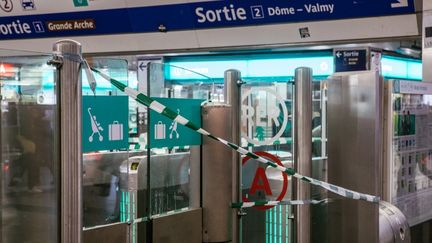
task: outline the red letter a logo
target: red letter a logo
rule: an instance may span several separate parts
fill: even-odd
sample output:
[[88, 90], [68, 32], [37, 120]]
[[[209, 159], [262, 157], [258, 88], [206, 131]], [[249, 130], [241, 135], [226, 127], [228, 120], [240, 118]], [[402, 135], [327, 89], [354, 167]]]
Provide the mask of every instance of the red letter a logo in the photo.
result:
[[272, 195], [272, 194], [267, 177], [266, 176], [264, 168], [260, 167], [257, 170], [250, 189], [249, 194], [256, 194], [254, 193], [258, 190], [262, 190], [264, 191], [266, 195]]

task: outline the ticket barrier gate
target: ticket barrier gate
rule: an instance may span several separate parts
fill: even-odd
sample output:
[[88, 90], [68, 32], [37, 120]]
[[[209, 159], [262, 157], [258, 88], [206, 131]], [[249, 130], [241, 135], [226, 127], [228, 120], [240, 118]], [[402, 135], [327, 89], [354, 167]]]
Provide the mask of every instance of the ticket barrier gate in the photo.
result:
[[[367, 204], [361, 205], [361, 210], [368, 210], [372, 207], [378, 209], [373, 218], [378, 224], [371, 229], [370, 235], [376, 236], [376, 240], [381, 243], [394, 242], [410, 242], [410, 237], [409, 226], [405, 217], [401, 212], [401, 211], [391, 204], [382, 201], [380, 204]], [[294, 219], [297, 222], [295, 226], [298, 233], [294, 242], [309, 242], [311, 238], [319, 241], [311, 241], [314, 242], [346, 242], [344, 241], [327, 241], [325, 235], [330, 233], [328, 231], [323, 235], [319, 235], [320, 239], [312, 236], [319, 232], [307, 230], [307, 227], [311, 227], [313, 225], [307, 225], [303, 226], [299, 223], [305, 218], [309, 220], [315, 215], [317, 219], [317, 212], [321, 215], [319, 211], [315, 210], [313, 212], [303, 213], [303, 216], [299, 216], [302, 214], [297, 214]], [[320, 205], [320, 208], [324, 208], [324, 211], [330, 209], [333, 214], [340, 214], [341, 211], [346, 210], [352, 213], [356, 213], [352, 210], [347, 210], [346, 206], [342, 207], [340, 202], [345, 203], [353, 202], [349, 200], [342, 200], [338, 201], [331, 201], [326, 204]], [[259, 216], [248, 215], [242, 219], [244, 223], [252, 223], [256, 226], [261, 228], [265, 228], [265, 224], [260, 222], [264, 222], [265, 218], [261, 215]], [[361, 112], [355, 113], [355, 111], [350, 119], [364, 119], [364, 117], [366, 112], [363, 106], [357, 102], [356, 105], [353, 109], [362, 109]], [[332, 229], [340, 235], [345, 235], [348, 230], [342, 230], [345, 232], [341, 232], [342, 227], [337, 224], [332, 224], [326, 229]], [[260, 236], [258, 232], [248, 232], [248, 234], [258, 234], [254, 237], [246, 239], [246, 242], [259, 242], [255, 240]], [[337, 134], [340, 134], [340, 130], [336, 132], [332, 133], [334, 134], [329, 134], [329, 139], [333, 139], [332, 142], [338, 141]], [[311, 172], [314, 178], [319, 178], [320, 173], [314, 170], [320, 170], [315, 165]], [[329, 219], [330, 218], [335, 216], [329, 214], [329, 210], [323, 214], [329, 221], [336, 220], [333, 218]], [[379, 166], [379, 160], [369, 159], [365, 159], [375, 166]], [[277, 185], [277, 181], [269, 180], [272, 191], [273, 191], [274, 185]], [[350, 229], [363, 229], [363, 227], [356, 224]], [[329, 175], [334, 176], [335, 171], [339, 171], [342, 166], [338, 169], [333, 167], [333, 172]], [[356, 93], [351, 91], [352, 95], [351, 100], [356, 100]], [[355, 187], [359, 185], [348, 186], [355, 190], [363, 191], [361, 189]], [[335, 111], [335, 104], [331, 103], [332, 106], [330, 110], [333, 112]], [[331, 120], [331, 125], [337, 127], [335, 120]], [[307, 193], [305, 196], [299, 198], [310, 198], [311, 194]], [[304, 209], [305, 206], [296, 206], [298, 210]], [[332, 94], [334, 94], [335, 90], [332, 83], [331, 87]], [[366, 79], [367, 74], [363, 74], [358, 76]], [[371, 105], [371, 107], [380, 108], [379, 104]], [[352, 150], [351, 156], [355, 156], [356, 152]], [[250, 222], [249, 217], [252, 216], [252, 220], [259, 222], [251, 222]], [[297, 163], [305, 161], [297, 158]], [[353, 131], [349, 134], [352, 136], [357, 132]], [[358, 92], [360, 93], [364, 90], [357, 88]], [[305, 136], [303, 133], [303, 137], [309, 137], [309, 141], [311, 140], [311, 136]], [[357, 175], [361, 175], [363, 174], [356, 170]], [[331, 100], [332, 101], [338, 97], [334, 96]], [[373, 100], [365, 99], [369, 102], [373, 102]], [[307, 94], [302, 97], [311, 97]], [[298, 134], [300, 134], [300, 131], [306, 129], [299, 129]], [[285, 167], [290, 165], [284, 163]], [[260, 220], [253, 219], [260, 217]], [[294, 188], [294, 190], [299, 190], [299, 188]], [[371, 166], [369, 169], [376, 168]], [[369, 81], [374, 80], [371, 77]], [[308, 105], [306, 102], [302, 105]], [[320, 178], [321, 180], [325, 180], [325, 178]], [[361, 241], [352, 241], [355, 242], [363, 242]], [[371, 92], [369, 88], [367, 92]], [[336, 113], [332, 113], [333, 117]], [[350, 139], [350, 137], [346, 137], [346, 139]], [[372, 220], [371, 216], [368, 220]], [[357, 222], [349, 222], [354, 224]], [[355, 234], [351, 236], [355, 238]], [[247, 177], [247, 174], [242, 175]], [[363, 98], [366, 96], [360, 96]], [[217, 119], [214, 116], [213, 119]], [[292, 161], [292, 158], [288, 159]], [[334, 180], [334, 177], [330, 178]], [[280, 180], [278, 184], [281, 184]], [[291, 198], [285, 198], [289, 200]], [[315, 225], [316, 221], [314, 221]]]
[[118, 197], [118, 186], [123, 184], [120, 182], [121, 174], [120, 170], [123, 162], [128, 156], [138, 156], [143, 154], [143, 152], [128, 152], [122, 151], [120, 152], [111, 152], [91, 153], [83, 155], [83, 200], [84, 220], [83, 224], [85, 228], [91, 227], [97, 225], [110, 224], [118, 221], [119, 215], [118, 211], [120, 203]]
[[[329, 150], [328, 177], [329, 182], [357, 191], [361, 191], [375, 195], [380, 195], [382, 164], [383, 140], [382, 129], [385, 117], [383, 115], [383, 81], [377, 73], [368, 71], [337, 74], [330, 78], [328, 92], [328, 146]], [[378, 204], [366, 204], [362, 202], [350, 200], [337, 200], [329, 203], [327, 209], [328, 216], [325, 234], [322, 238], [329, 242], [410, 242], [409, 226], [405, 217], [395, 206], [385, 202]]]
[[380, 243], [407, 243], [411, 242], [410, 228], [407, 220], [403, 213], [395, 206], [387, 202], [380, 202], [379, 217], [379, 235]]
[[99, 153], [94, 153], [84, 154], [83, 159], [83, 226], [84, 224], [83, 238], [84, 242], [127, 242], [129, 225], [127, 221], [122, 219], [120, 208], [122, 196], [118, 186], [124, 184], [121, 180], [121, 166], [124, 160], [129, 156], [142, 154], [142, 152], [129, 153], [125, 152], [103, 152]]
[[[241, 211], [231, 209], [228, 203], [240, 201], [239, 183], [241, 176], [239, 172], [240, 165], [238, 152], [233, 151], [225, 151], [227, 155], [226, 160], [235, 163], [221, 165], [226, 168], [222, 168], [220, 163], [204, 163], [213, 166], [220, 166], [215, 169], [228, 170], [232, 173], [211, 173], [212, 169], [203, 167], [203, 202], [202, 206], [204, 213], [199, 209], [185, 211], [187, 212], [166, 216], [156, 216], [146, 223], [143, 229], [139, 230], [140, 224], [133, 221], [141, 216], [141, 212], [147, 212], [147, 216], [153, 214], [153, 210], [170, 204], [169, 199], [165, 204], [164, 200], [153, 200], [161, 185], [152, 185], [146, 180], [140, 180], [141, 175], [147, 178], [151, 174], [152, 165], [148, 171], [148, 159], [144, 157], [130, 159], [121, 165], [120, 186], [120, 192], [124, 193], [122, 205], [127, 206], [125, 218], [129, 222], [123, 222], [105, 227], [106, 231], [125, 232], [126, 240], [118, 240], [114, 242], [133, 242], [138, 237], [139, 242], [240, 242], [239, 222], [242, 216]], [[222, 126], [228, 126], [231, 130], [231, 136], [223, 136], [236, 144], [240, 144], [239, 137], [238, 118], [231, 115], [223, 118], [225, 122]], [[98, 234], [99, 228], [95, 228], [84, 232], [86, 242], [111, 242], [98, 237], [103, 234]], [[211, 159], [211, 154], [218, 154], [219, 149], [211, 150], [204, 141], [203, 158]], [[76, 211], [80, 212], [79, 208], [72, 207], [80, 203], [64, 200], [67, 204], [63, 207], [71, 212]], [[229, 101], [227, 105], [231, 105], [235, 103], [234, 97], [240, 98], [239, 94], [233, 93], [233, 95], [225, 95]], [[183, 183], [181, 179], [172, 183], [164, 184], [162, 188], [172, 186], [176, 188]], [[240, 75], [231, 75], [231, 85], [239, 85]], [[227, 180], [223, 187], [211, 183], [221, 178]], [[67, 233], [78, 230], [73, 222], [69, 224], [75, 227], [65, 228]], [[203, 127], [213, 132], [212, 128], [217, 128], [209, 123], [204, 123]], [[76, 200], [80, 199], [80, 193], [70, 192], [71, 195], [79, 195], [71, 199]], [[229, 114], [240, 114], [232, 106]], [[203, 121], [207, 114], [209, 118], [212, 111], [208, 110], [204, 114]], [[140, 198], [140, 195], [150, 194], [150, 198]], [[146, 207], [139, 205], [140, 202], [147, 202]], [[65, 217], [64, 223], [69, 222], [70, 218]], [[217, 197], [216, 191], [225, 197]], [[218, 107], [208, 107], [208, 109], [218, 109]], [[79, 219], [80, 213], [73, 220]], [[218, 218], [216, 224], [211, 222]], [[74, 167], [73, 171], [81, 171]], [[174, 204], [179, 203], [174, 198]], [[113, 230], [118, 226], [120, 230]], [[78, 183], [73, 182], [71, 187]], [[146, 189], [151, 192], [146, 194]], [[166, 168], [172, 168], [171, 164]], [[121, 180], [127, 177], [127, 181]], [[305, 230], [307, 234], [312, 233]], [[79, 180], [80, 176], [74, 179]], [[219, 236], [224, 237], [218, 240]], [[219, 107], [224, 108], [224, 104]], [[300, 211], [299, 215], [304, 215]], [[144, 222], [146, 219], [141, 218]], [[65, 188], [69, 186], [65, 184]], [[217, 190], [210, 190], [212, 188]]]
[[[189, 200], [184, 195], [188, 195], [189, 187], [188, 167], [190, 158], [190, 153], [173, 153], [175, 154], [157, 155], [152, 156], [150, 162], [150, 171], [147, 170], [148, 161], [146, 156], [138, 156], [129, 158], [129, 160], [123, 162], [120, 168], [120, 193], [121, 191], [120, 211], [121, 219], [130, 222], [142, 222], [129, 224], [128, 237], [128, 242], [142, 242], [148, 237], [146, 220], [142, 220], [147, 215], [147, 210], [151, 210], [151, 215], [159, 215], [171, 211], [179, 209], [186, 209], [189, 205]], [[150, 200], [147, 196], [148, 184], [147, 175], [153, 171], [160, 171], [159, 176], [155, 178], [151, 178], [150, 185]], [[152, 220], [152, 229], [157, 229], [156, 220]], [[156, 237], [154, 230], [151, 235]]]
[[[237, 242], [240, 232], [231, 230], [237, 225], [239, 217], [236, 211], [229, 206], [232, 201], [239, 201], [240, 190], [233, 194], [233, 187], [239, 188], [238, 176], [240, 164], [234, 169], [233, 157], [237, 158], [238, 163], [239, 154], [227, 148], [223, 148], [224, 151], [214, 150], [214, 146], [224, 146], [215, 142], [210, 146], [204, 141], [202, 161], [206, 161], [203, 166], [202, 185], [202, 203], [203, 213], [199, 204], [191, 205], [188, 196], [195, 192], [190, 191], [190, 179], [193, 161], [199, 158], [200, 150], [191, 149], [191, 152], [154, 155], [148, 160], [147, 156], [134, 156], [113, 165], [119, 167], [119, 189], [117, 195], [120, 199], [118, 203], [120, 223], [106, 226], [108, 230], [126, 232], [121, 242], [211, 242]], [[223, 129], [215, 133], [230, 140], [231, 140], [231, 129], [227, 129], [222, 123], [216, 124], [214, 117], [223, 118], [225, 122], [231, 123], [232, 108], [229, 104], [209, 105], [203, 107], [204, 128], [214, 131], [208, 127]], [[101, 228], [96, 228], [85, 231], [85, 242], [96, 242], [97, 232]], [[236, 76], [239, 72], [231, 71], [232, 86], [240, 85]], [[241, 94], [232, 93], [231, 97], [239, 99]], [[114, 242], [110, 238], [103, 242]], [[237, 116], [239, 120], [239, 113], [236, 109]], [[239, 134], [239, 129], [234, 132]], [[237, 108], [241, 107], [237, 102]], [[233, 121], [238, 125], [238, 121]]]
[[129, 222], [126, 242], [145, 242], [146, 236], [146, 222], [134, 223], [134, 220], [144, 218], [146, 214], [147, 207], [145, 206], [147, 202], [147, 181], [146, 177], [147, 171], [147, 161], [146, 156], [141, 156], [137, 157], [132, 157], [122, 163], [120, 167], [120, 183], [119, 187], [120, 195], [120, 220], [124, 222]]
[[[181, 208], [187, 208], [188, 204], [175, 193], [180, 190], [188, 191], [188, 163], [191, 157], [190, 153], [178, 153], [152, 156], [149, 172], [147, 168], [148, 162], [147, 156], [134, 156], [119, 164], [113, 166], [120, 166], [120, 180], [119, 184], [120, 200], [120, 218], [122, 223], [110, 225], [110, 232], [115, 232], [119, 235], [123, 234], [122, 242], [237, 242], [234, 228], [241, 215], [227, 206], [234, 200], [237, 194], [233, 194], [235, 183], [238, 178], [233, 167], [236, 163], [231, 163], [233, 158], [237, 154], [220, 144], [205, 138], [203, 148], [203, 158], [206, 162], [203, 166], [202, 190], [203, 198], [202, 204], [203, 210], [187, 210], [183, 213], [172, 215], [162, 215], [161, 213]], [[379, 242], [410, 242], [409, 228], [404, 217], [396, 207], [383, 202], [379, 208]], [[229, 124], [233, 118], [232, 107], [228, 104], [206, 103], [203, 108], [203, 124], [204, 129], [233, 141], [232, 127], [227, 128], [224, 124]], [[153, 171], [160, 171], [162, 176], [156, 178], [151, 182], [150, 199], [146, 198], [148, 185], [147, 177]], [[151, 210], [151, 215], [158, 215], [152, 218], [151, 223], [145, 220], [146, 210]], [[270, 180], [272, 189], [280, 187], [279, 180]], [[102, 229], [98, 228], [91, 231], [93, 235]], [[292, 156], [288, 154], [285, 161], [292, 160]], [[85, 236], [86, 242], [93, 242], [95, 238], [88, 240]], [[288, 161], [284, 166], [293, 166]], [[191, 226], [183, 228], [184, 224]], [[203, 227], [201, 236], [201, 227]]]
[[[189, 203], [189, 164], [191, 157], [191, 152], [178, 153], [159, 155], [152, 155], [150, 162], [150, 173], [157, 170], [161, 176], [152, 179], [150, 183], [151, 187], [150, 200], [147, 196], [148, 174], [147, 167], [148, 161], [146, 156], [141, 155], [133, 156], [128, 159], [112, 159], [123, 157], [118, 153], [106, 153], [96, 156], [97, 160], [93, 159], [96, 155], [90, 154], [84, 157], [84, 183], [88, 182], [88, 186], [84, 185], [84, 218], [85, 224], [106, 224], [111, 220], [118, 222], [101, 227], [90, 227], [84, 231], [84, 242], [95, 242], [102, 240], [106, 242], [169, 242], [169, 240], [178, 240], [183, 238], [182, 242], [197, 242], [201, 240], [200, 226], [188, 229], [180, 227], [195, 224], [201, 224], [201, 210], [188, 209]], [[184, 233], [172, 234], [163, 240], [160, 240], [167, 235], [166, 227], [170, 224], [176, 224], [182, 221], [186, 223], [175, 227]], [[163, 213], [176, 210], [183, 211], [171, 216], [167, 216]], [[148, 210], [151, 210], [152, 220], [148, 221]], [[97, 204], [100, 208], [91, 207], [90, 203]], [[103, 167], [103, 173], [97, 169]], [[108, 165], [107, 161], [115, 161]], [[103, 180], [95, 184], [95, 180]], [[149, 226], [152, 232], [148, 233]], [[105, 157], [110, 159], [100, 159]], [[166, 217], [174, 217], [169, 219]]]

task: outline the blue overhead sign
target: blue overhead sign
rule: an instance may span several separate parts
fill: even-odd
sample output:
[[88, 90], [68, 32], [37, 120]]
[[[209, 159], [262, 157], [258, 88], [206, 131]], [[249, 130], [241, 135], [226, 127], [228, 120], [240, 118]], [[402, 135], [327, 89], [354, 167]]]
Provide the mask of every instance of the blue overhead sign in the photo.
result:
[[[415, 13], [414, 0], [315, 0], [293, 1], [281, 0], [255, 1], [218, 1], [192, 2], [186, 3], [143, 6], [136, 6], [122, 9], [117, 2], [118, 8], [110, 9], [102, 9], [91, 5], [97, 2], [82, 0], [72, 0], [76, 7], [60, 13], [38, 12], [38, 7], [33, 11], [27, 11], [23, 13], [0, 13], [0, 39], [13, 39], [107, 34], [119, 34], [166, 31], [189, 30], [270, 24], [342, 19], [406, 14]], [[129, 6], [125, 0], [123, 6]], [[141, 5], [146, 5], [145, 0]]]
[[355, 50], [335, 50], [334, 54], [335, 66], [335, 72], [342, 72], [363, 71], [368, 70], [368, 51], [365, 49], [359, 49]]

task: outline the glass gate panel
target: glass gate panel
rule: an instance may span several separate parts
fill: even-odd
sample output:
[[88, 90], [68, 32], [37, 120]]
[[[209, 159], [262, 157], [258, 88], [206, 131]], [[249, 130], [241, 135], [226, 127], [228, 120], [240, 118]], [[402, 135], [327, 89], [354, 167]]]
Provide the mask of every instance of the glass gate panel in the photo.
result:
[[[313, 82], [312, 91], [312, 178], [313, 178], [323, 181], [327, 181], [327, 163], [328, 159], [327, 148], [327, 86], [327, 80], [317, 80]], [[311, 242], [321, 242], [326, 233], [325, 229], [322, 226], [327, 218], [327, 205], [323, 204], [319, 204], [317, 205], [311, 205], [311, 233]], [[327, 191], [321, 188], [315, 186], [311, 186], [311, 199], [320, 200], [327, 198]]]
[[[293, 167], [292, 157], [293, 151], [292, 139], [293, 123], [293, 100], [292, 85], [286, 81], [276, 82], [251, 82], [247, 82], [242, 88], [242, 146], [274, 162], [287, 167]], [[274, 207], [267, 207], [245, 208], [246, 216], [242, 217], [242, 242], [262, 243], [267, 242], [290, 242], [292, 224], [291, 219], [291, 207], [279, 205]], [[242, 178], [242, 187], [243, 201], [280, 201], [292, 199], [292, 187], [291, 178], [256, 161], [243, 159]], [[272, 155], [276, 157], [268, 157]]]
[[[150, 152], [149, 164], [150, 168], [150, 200], [151, 216], [163, 215], [169, 212], [183, 211], [199, 207], [200, 173], [200, 154], [201, 136], [188, 128], [167, 119], [163, 120], [156, 112], [150, 112], [149, 119], [148, 137]], [[215, 91], [217, 86], [211, 79], [197, 72], [174, 66], [157, 63], [149, 63], [149, 86], [150, 96], [175, 111], [197, 124], [201, 124], [201, 103], [209, 99], [212, 95], [220, 100], [219, 93]], [[184, 74], [192, 78], [179, 80], [172, 78], [174, 74]]]
[[36, 243], [59, 242], [59, 174], [57, 116], [56, 94], [55, 87], [57, 82], [55, 67], [46, 64], [52, 58], [50, 54], [44, 54], [4, 50], [0, 50], [1, 113], [1, 165], [0, 170], [1, 180], [0, 241], [10, 243], [32, 242]]
[[[145, 225], [146, 210], [145, 203], [146, 194], [145, 172], [146, 151], [136, 143], [137, 133], [136, 104], [124, 93], [115, 87], [103, 76], [93, 71], [93, 76], [96, 82], [96, 89], [92, 90], [91, 79], [83, 69], [82, 76], [83, 111], [82, 109], [83, 143], [83, 191], [84, 229], [84, 242], [95, 242], [99, 234], [112, 235], [109, 242], [116, 242], [115, 237], [119, 237], [117, 241], [128, 242], [144, 242], [146, 230], [139, 231], [140, 226], [138, 220]], [[120, 59], [98, 58], [88, 58], [89, 65], [106, 76], [128, 85], [128, 64], [126, 60]]]
[[[154, 220], [159, 217], [178, 212], [186, 212], [193, 208], [199, 208], [199, 194], [200, 158], [199, 149], [200, 141], [189, 144], [187, 135], [180, 124], [165, 122], [165, 133], [167, 140], [173, 140], [166, 145], [161, 141], [154, 142], [155, 132], [161, 121], [152, 124], [151, 117], [155, 115], [143, 106], [138, 107], [134, 100], [128, 99], [129, 106], [127, 110], [129, 133], [128, 147], [120, 149], [104, 148], [93, 149], [94, 142], [101, 143], [111, 136], [111, 125], [103, 121], [104, 113], [97, 113], [97, 108], [92, 107], [91, 111], [87, 110], [88, 100], [92, 102], [100, 98], [119, 97], [127, 97], [113, 86], [99, 74], [94, 73], [97, 85], [96, 91], [91, 90], [87, 74], [83, 71], [83, 149], [84, 153], [83, 158], [84, 242], [90, 242], [96, 231], [102, 228], [116, 230], [118, 225], [127, 224], [127, 242], [144, 242], [151, 241], [150, 236], [154, 239], [157, 226], [151, 226], [152, 233], [148, 233], [150, 219]], [[160, 102], [167, 105], [180, 103], [183, 112], [183, 107], [191, 107], [181, 102], [190, 102], [194, 108], [194, 114], [200, 118], [200, 105], [210, 93], [203, 84], [180, 84], [170, 80], [165, 65], [154, 63], [148, 63], [148, 87], [143, 88], [142, 79], [138, 85], [140, 90], [148, 90], [153, 99], [166, 99]], [[127, 63], [121, 60], [92, 58], [88, 60], [91, 67], [96, 69], [110, 77], [126, 84], [128, 80]], [[114, 105], [106, 104], [101, 110], [112, 114], [118, 112]], [[179, 145], [183, 139], [187, 139], [185, 145]], [[92, 149], [85, 148], [89, 142]], [[85, 133], [91, 127], [90, 133]], [[200, 219], [195, 221], [200, 224]]]
[[[242, 146], [283, 166], [293, 168], [293, 149], [294, 94], [293, 82], [289, 80], [277, 82], [263, 80], [259, 81], [255, 79], [251, 83], [246, 80], [246, 84], [242, 88]], [[294, 242], [294, 229], [293, 210], [295, 206], [278, 205], [274, 207], [258, 207], [245, 209], [246, 216], [242, 217], [242, 242], [254, 242], [258, 243], [265, 242]], [[251, 159], [243, 159], [242, 191], [243, 195], [243, 201], [287, 201], [293, 199], [292, 180], [290, 176], [285, 176], [280, 172]], [[326, 126], [325, 122], [326, 102], [326, 91], [325, 81], [317, 80], [312, 83], [313, 90], [312, 105], [312, 126], [313, 130], [312, 135], [312, 177], [322, 180], [325, 179], [326, 156]], [[311, 198], [301, 198], [301, 200], [320, 199], [324, 196], [321, 191], [312, 187], [312, 193]], [[320, 209], [311, 208], [315, 214], [322, 214]], [[315, 219], [314, 213], [312, 213], [312, 225], [314, 225]]]
[[[202, 240], [202, 212], [200, 208], [200, 194], [201, 158], [200, 154], [201, 136], [194, 131], [154, 111], [147, 111], [148, 123], [146, 137], [149, 154], [148, 161], [148, 183], [150, 187], [148, 204], [150, 209], [149, 216], [151, 220], [153, 242], [197, 242]], [[148, 63], [148, 95], [152, 98], [201, 127], [201, 103], [208, 99], [210, 93], [209, 88], [213, 85], [208, 78], [196, 72], [181, 68], [157, 63]], [[172, 79], [172, 73], [187, 73], [199, 79], [192, 82], [188, 80], [178, 80]]]

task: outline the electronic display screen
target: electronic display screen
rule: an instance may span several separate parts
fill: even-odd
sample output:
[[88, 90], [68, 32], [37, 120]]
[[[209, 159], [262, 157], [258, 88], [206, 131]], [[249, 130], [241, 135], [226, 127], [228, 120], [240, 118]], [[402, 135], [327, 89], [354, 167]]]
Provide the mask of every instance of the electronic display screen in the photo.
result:
[[138, 170], [139, 163], [132, 163], [131, 166], [131, 170], [134, 171]]
[[426, 27], [425, 30], [425, 37], [428, 38], [432, 38], [432, 27]]

